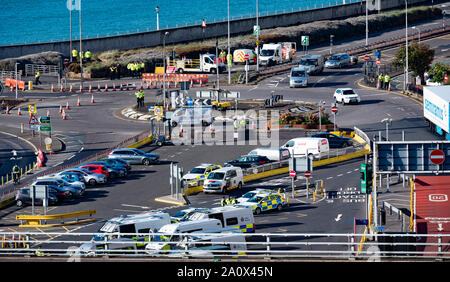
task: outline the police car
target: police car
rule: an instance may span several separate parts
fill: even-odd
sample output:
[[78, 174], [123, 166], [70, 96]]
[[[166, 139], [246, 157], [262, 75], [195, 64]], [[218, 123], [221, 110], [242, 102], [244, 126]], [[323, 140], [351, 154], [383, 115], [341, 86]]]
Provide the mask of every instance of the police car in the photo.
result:
[[270, 189], [255, 189], [257, 190], [252, 190], [242, 195], [241, 197], [237, 198], [237, 202], [240, 203], [244, 203], [246, 202], [257, 195], [266, 194], [275, 192], [274, 190]]
[[262, 211], [266, 211], [275, 209], [279, 211], [283, 209], [287, 204], [286, 199], [279, 193], [260, 193], [249, 199], [246, 202], [240, 203], [236, 206], [243, 206], [250, 207], [255, 215], [259, 215]]
[[219, 165], [209, 164], [202, 164], [194, 168], [188, 173], [182, 177], [182, 180], [189, 184], [187, 185], [190, 186], [196, 186], [198, 185], [198, 181], [201, 180], [206, 179], [210, 172], [221, 168], [223, 167]]

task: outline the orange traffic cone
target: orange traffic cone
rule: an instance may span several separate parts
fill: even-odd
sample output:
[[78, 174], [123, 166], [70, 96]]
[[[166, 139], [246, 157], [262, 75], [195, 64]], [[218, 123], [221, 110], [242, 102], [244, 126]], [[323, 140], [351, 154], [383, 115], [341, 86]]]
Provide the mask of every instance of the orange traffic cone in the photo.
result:
[[62, 115], [62, 119], [65, 120], [67, 119], [66, 114], [64, 109], [63, 108]]
[[69, 110], [70, 110], [69, 104], [67, 100], [66, 105], [66, 109]]
[[77, 106], [81, 106], [80, 101], [80, 97], [78, 96], [77, 102]]
[[51, 87], [51, 91], [53, 94], [54, 90], [54, 85], [52, 83]]
[[100, 87], [100, 83], [99, 85], [98, 83], [97, 92], [100, 92], [101, 91]]
[[193, 80], [191, 78], [190, 88], [193, 88]]
[[129, 88], [128, 83], [127, 81], [126, 87], [126, 91], [129, 91]]
[[83, 91], [82, 85], [80, 83], [80, 87], [79, 92], [82, 93]]
[[21, 114], [21, 110], [19, 106], [17, 113], [20, 117]]
[[10, 114], [9, 106], [7, 106], [6, 109], [6, 114]]
[[113, 91], [116, 91], [116, 87], [114, 82], [113, 85]]
[[60, 87], [60, 92], [64, 92], [64, 89], [62, 83]]
[[200, 80], [200, 85], [198, 86], [202, 87], [203, 85], [203, 83], [201, 79]]
[[120, 91], [123, 91], [123, 86], [121, 82], [120, 87]]
[[89, 88], [89, 93], [92, 93], [92, 85], [90, 85]]
[[60, 104], [59, 112], [62, 113], [63, 108], [62, 110], [62, 104]]
[[91, 103], [95, 103], [94, 99], [94, 95], [92, 93], [91, 99]]
[[73, 88], [71, 83], [69, 91], [71, 94], [73, 92]]
[[391, 91], [391, 83], [389, 81], [388, 90], [389, 91]]
[[140, 88], [141, 91], [144, 90], [142, 82], [141, 81]]
[[105, 87], [104, 92], [108, 92], [108, 87], [106, 83]]

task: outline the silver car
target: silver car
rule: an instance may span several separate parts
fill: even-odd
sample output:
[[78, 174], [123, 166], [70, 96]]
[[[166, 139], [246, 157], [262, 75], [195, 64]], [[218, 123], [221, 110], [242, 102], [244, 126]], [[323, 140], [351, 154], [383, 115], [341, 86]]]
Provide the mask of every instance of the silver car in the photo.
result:
[[340, 54], [335, 54], [328, 58], [328, 59], [325, 63], [325, 67], [328, 68], [340, 68], [351, 65], [351, 56], [345, 53], [338, 53]]
[[73, 186], [69, 183], [61, 179], [43, 178], [39, 178], [31, 184], [31, 186], [36, 185], [41, 185], [56, 186], [69, 193], [69, 198], [75, 197], [78, 198], [83, 196], [85, 192], [85, 188], [84, 188], [77, 186]]
[[111, 151], [108, 155], [108, 158], [119, 158], [131, 164], [141, 164], [146, 165], [155, 164], [159, 163], [159, 156], [158, 154], [148, 153], [142, 151], [138, 149], [130, 148], [123, 148], [121, 149], [115, 149]]
[[75, 168], [71, 168], [73, 169], [66, 169], [56, 174], [56, 175], [60, 175], [69, 172], [75, 172], [81, 174], [87, 184], [92, 185], [102, 184], [107, 183], [107, 178], [105, 175], [91, 172], [86, 170]]

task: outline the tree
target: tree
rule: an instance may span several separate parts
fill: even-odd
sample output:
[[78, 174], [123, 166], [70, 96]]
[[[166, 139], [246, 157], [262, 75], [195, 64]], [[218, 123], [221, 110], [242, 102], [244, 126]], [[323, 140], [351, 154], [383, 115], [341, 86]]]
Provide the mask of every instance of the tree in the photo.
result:
[[[408, 47], [408, 69], [412, 71], [415, 75], [420, 77], [422, 84], [425, 84], [424, 73], [428, 71], [432, 62], [434, 58], [434, 50], [430, 49], [428, 45], [422, 44], [424, 43], [419, 44], [413, 41]], [[398, 67], [406, 68], [406, 49], [403, 45], [397, 53], [394, 62], [393, 60], [393, 65]]]
[[432, 82], [443, 83], [444, 83], [444, 80], [445, 74], [450, 75], [450, 66], [440, 63], [435, 63], [430, 69], [428, 73], [430, 77]]

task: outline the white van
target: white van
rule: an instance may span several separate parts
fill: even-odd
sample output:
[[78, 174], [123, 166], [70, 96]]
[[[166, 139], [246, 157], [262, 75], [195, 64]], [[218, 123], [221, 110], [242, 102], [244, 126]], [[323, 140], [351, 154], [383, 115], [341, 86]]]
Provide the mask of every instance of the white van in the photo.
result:
[[215, 207], [217, 208], [199, 210], [183, 218], [183, 221], [192, 221], [209, 218], [216, 219], [220, 220], [223, 228], [233, 228], [241, 231], [242, 232], [251, 233], [255, 232], [254, 218], [253, 213], [251, 209], [246, 207], [230, 206], [225, 206], [223, 207]]
[[312, 156], [317, 159], [329, 153], [329, 144], [327, 138], [316, 138], [307, 137], [303, 138], [295, 138], [290, 140], [284, 144], [281, 148], [287, 148], [292, 156], [305, 155]]
[[244, 183], [242, 169], [239, 167], [226, 167], [212, 171], [204, 181], [203, 187], [203, 191], [206, 193], [212, 192], [213, 193], [224, 193], [229, 190], [236, 188], [241, 189]]
[[174, 111], [171, 119], [171, 123], [172, 127], [176, 127], [178, 125], [192, 126], [198, 125], [207, 126], [213, 122], [212, 107], [210, 106], [184, 106]]
[[160, 228], [157, 234], [152, 235], [150, 241], [146, 245], [145, 249], [149, 251], [170, 250], [175, 243], [171, 242], [177, 242], [181, 241], [181, 233], [187, 233], [207, 231], [214, 230], [218, 230], [223, 228], [220, 220], [216, 219], [211, 219], [203, 219], [191, 221], [185, 221], [176, 223], [168, 224]]
[[247, 155], [253, 156], [255, 155], [268, 157], [267, 158], [272, 161], [279, 162], [290, 158], [290, 154], [288, 149], [284, 148], [277, 148], [264, 147], [260, 148], [257, 148], [249, 152]]

